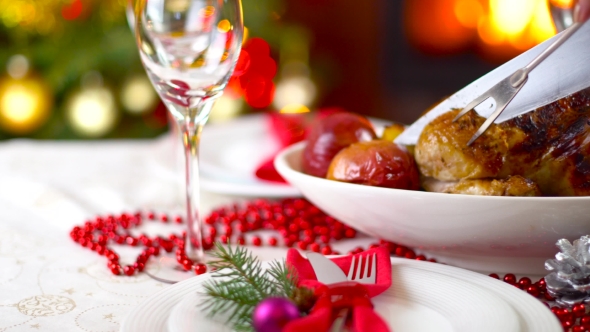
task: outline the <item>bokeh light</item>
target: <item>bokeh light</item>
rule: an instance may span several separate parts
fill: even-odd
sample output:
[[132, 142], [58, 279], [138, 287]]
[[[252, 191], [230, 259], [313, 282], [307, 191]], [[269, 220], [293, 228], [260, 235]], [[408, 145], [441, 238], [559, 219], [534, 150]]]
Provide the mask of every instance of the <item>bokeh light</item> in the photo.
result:
[[121, 102], [124, 107], [129, 113], [138, 115], [147, 113], [147, 112], [152, 111], [159, 99], [157, 94], [151, 84], [148, 78], [144, 75], [138, 75], [130, 78], [125, 82], [121, 91]]
[[53, 103], [53, 98], [50, 89], [45, 82], [35, 75], [29, 72], [30, 62], [24, 55], [14, 55], [7, 62], [7, 70], [8, 76], [0, 81], [0, 127], [8, 132], [21, 135], [31, 133], [40, 128], [46, 121], [50, 114]]
[[67, 4], [62, 7], [62, 12], [61, 10], [62, 17], [66, 20], [74, 20], [78, 18], [79, 18], [82, 13], [83, 9], [83, 5], [81, 0], [74, 0], [69, 4]]
[[221, 97], [217, 99], [213, 108], [210, 115], [210, 122], [220, 122], [229, 120], [236, 117], [242, 109], [243, 104], [241, 98], [234, 97], [230, 94], [224, 93]]
[[116, 103], [113, 95], [111, 91], [104, 87], [97, 87], [95, 88], [89, 88], [81, 90], [70, 97], [67, 103], [66, 115], [69, 123], [74, 131], [78, 134], [85, 137], [97, 137], [104, 136], [112, 130], [116, 123], [118, 117]]
[[37, 78], [33, 77], [27, 77], [29, 78], [17, 79], [8, 78], [0, 81], [0, 127], [6, 131], [15, 134], [27, 134], [33, 132], [43, 125], [51, 113], [52, 104], [52, 96], [47, 86]]
[[274, 101], [272, 102], [277, 109], [282, 109], [288, 105], [297, 104], [310, 106], [316, 96], [316, 88], [314, 83], [308, 77], [302, 76], [297, 77], [289, 77], [282, 80], [277, 84]]
[[226, 33], [232, 29], [231, 24], [228, 19], [224, 19], [219, 22], [217, 27], [219, 32], [224, 33]]
[[310, 109], [306, 106], [301, 104], [297, 104], [293, 103], [295, 104], [289, 104], [280, 109], [280, 113], [287, 114], [293, 114], [306, 113], [310, 112]]
[[26, 76], [29, 71], [29, 67], [30, 65], [28, 60], [25, 56], [18, 54], [20, 55], [15, 55], [11, 57], [8, 61], [7, 66], [7, 72], [9, 76], [15, 79], [20, 79]]

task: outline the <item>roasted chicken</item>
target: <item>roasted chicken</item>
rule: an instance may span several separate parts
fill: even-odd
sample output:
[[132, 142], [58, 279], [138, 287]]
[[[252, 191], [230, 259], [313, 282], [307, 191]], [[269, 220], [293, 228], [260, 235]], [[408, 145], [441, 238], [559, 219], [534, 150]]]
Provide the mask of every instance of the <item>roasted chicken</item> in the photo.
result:
[[[526, 113], [501, 124], [494, 124], [469, 147], [466, 143], [486, 119], [472, 110], [453, 124], [452, 120], [460, 110], [452, 110], [438, 117], [425, 127], [415, 147], [415, 158], [424, 179], [431, 182], [430, 188], [441, 188], [432, 185], [433, 181], [443, 181], [447, 184], [468, 180], [481, 180], [471, 183], [472, 186], [491, 186], [485, 181], [505, 180], [512, 176], [519, 176], [537, 184], [542, 195], [565, 196], [575, 196], [590, 195], [590, 89], [586, 89], [531, 112]], [[459, 187], [463, 193], [485, 192], [485, 188], [469, 189], [469, 184], [465, 182]], [[496, 190], [491, 192], [500, 193]]]
[[479, 195], [492, 196], [541, 196], [541, 192], [537, 184], [530, 180], [526, 179], [521, 176], [516, 175], [505, 179], [463, 179], [459, 181], [442, 181], [431, 178], [423, 178], [421, 183], [424, 189], [428, 191], [457, 194]]

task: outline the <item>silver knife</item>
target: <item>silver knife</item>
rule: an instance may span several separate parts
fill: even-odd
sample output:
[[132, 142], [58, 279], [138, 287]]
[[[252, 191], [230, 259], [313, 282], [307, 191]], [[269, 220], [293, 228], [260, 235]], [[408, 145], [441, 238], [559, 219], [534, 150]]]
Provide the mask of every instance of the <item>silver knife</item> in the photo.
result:
[[[531, 71], [527, 82], [495, 122], [500, 123], [560, 99], [590, 86], [590, 20], [588, 20], [565, 42], [533, 70]], [[394, 140], [397, 144], [414, 145], [423, 129], [427, 124], [440, 115], [455, 108], [462, 109], [470, 102], [488, 90], [493, 86], [519, 69], [525, 66], [550, 45], [557, 36], [554, 37], [538, 45], [483, 76], [445, 100], [415, 122]], [[487, 100], [475, 108], [480, 115], [487, 118], [495, 109], [494, 100]]]
[[[347, 277], [337, 264], [319, 253], [309, 252], [306, 255], [316, 275], [317, 280], [326, 285], [331, 284], [348, 281]], [[341, 309], [338, 313], [330, 329], [330, 332], [339, 332], [345, 329], [344, 326], [345, 321], [348, 314], [348, 309]]]
[[330, 284], [348, 281], [346, 274], [332, 261], [321, 254], [313, 252], [307, 252], [306, 255], [316, 275], [317, 280], [324, 284]]

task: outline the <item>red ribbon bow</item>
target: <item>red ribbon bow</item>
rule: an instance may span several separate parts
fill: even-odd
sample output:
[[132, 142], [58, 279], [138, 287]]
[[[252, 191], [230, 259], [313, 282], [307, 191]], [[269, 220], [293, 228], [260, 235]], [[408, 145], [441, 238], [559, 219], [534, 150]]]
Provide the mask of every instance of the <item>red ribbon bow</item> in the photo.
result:
[[[289, 249], [287, 256], [287, 263], [298, 272], [299, 286], [304, 286], [314, 290], [317, 300], [309, 315], [290, 322], [286, 325], [283, 331], [288, 332], [311, 331], [328, 331], [339, 310], [343, 308], [352, 308], [352, 330], [358, 332], [390, 332], [388, 326], [374, 310], [370, 298], [379, 295], [391, 286], [391, 264], [387, 248], [379, 247], [363, 252], [358, 256], [367, 256], [376, 254], [377, 271], [375, 284], [362, 284], [355, 282], [346, 282], [326, 285], [319, 282], [309, 261], [305, 258], [296, 249]], [[345, 272], [350, 269], [352, 256], [343, 256], [330, 259]]]

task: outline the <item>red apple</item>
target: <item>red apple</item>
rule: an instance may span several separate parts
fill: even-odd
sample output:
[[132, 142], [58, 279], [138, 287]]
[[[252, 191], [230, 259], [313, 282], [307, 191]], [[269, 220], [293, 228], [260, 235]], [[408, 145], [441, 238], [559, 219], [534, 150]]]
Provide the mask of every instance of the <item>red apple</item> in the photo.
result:
[[419, 179], [419, 173], [415, 162], [413, 158], [404, 147], [399, 146], [391, 141], [379, 140], [355, 143], [346, 148], [341, 150], [333, 159], [328, 170], [327, 178], [331, 180], [374, 186], [402, 189], [418, 190], [420, 186]]
[[369, 120], [362, 116], [354, 113], [346, 112], [338, 112], [327, 116], [317, 121], [311, 129], [307, 139], [307, 144], [303, 152], [302, 165], [303, 171], [308, 174], [320, 177], [325, 177], [329, 166], [333, 158], [339, 151], [353, 143], [372, 140], [377, 137], [373, 127]]

